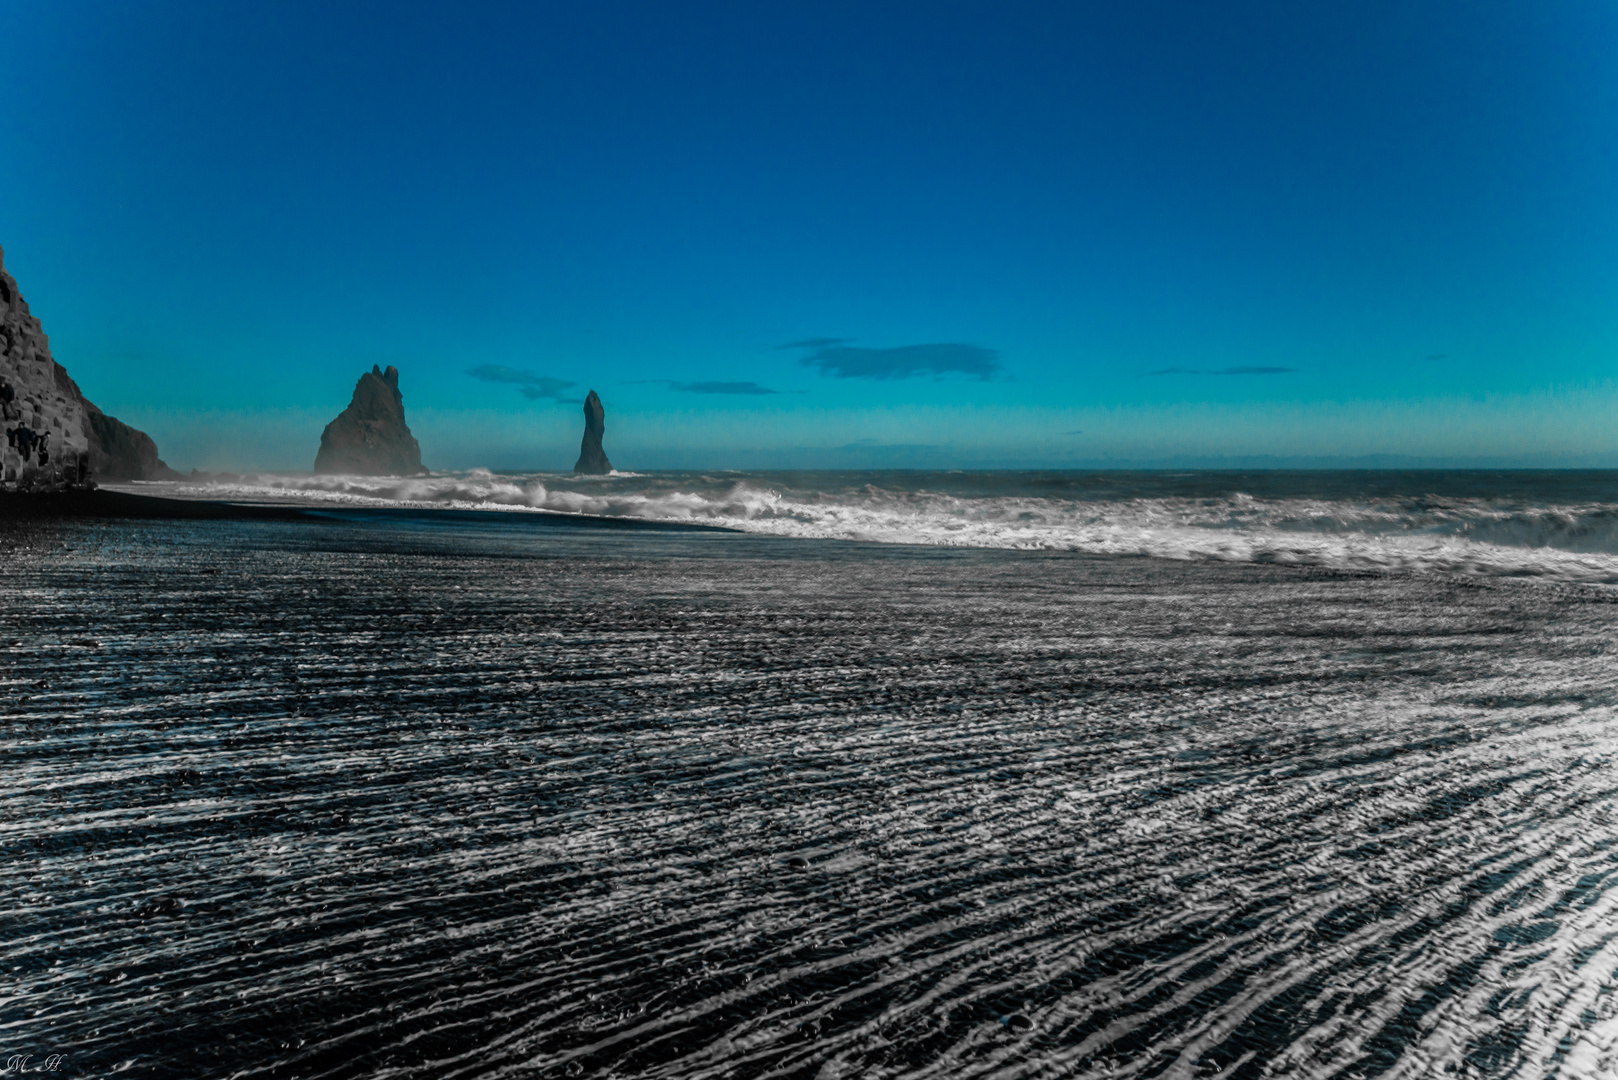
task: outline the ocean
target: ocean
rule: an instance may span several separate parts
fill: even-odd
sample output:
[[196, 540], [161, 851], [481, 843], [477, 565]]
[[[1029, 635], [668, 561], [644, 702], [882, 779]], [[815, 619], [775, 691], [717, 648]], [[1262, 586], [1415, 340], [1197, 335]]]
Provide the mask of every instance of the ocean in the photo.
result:
[[262, 475], [131, 486], [142, 494], [284, 508], [283, 518], [0, 517], [0, 739], [4, 760], [0, 1055], [67, 1076], [306, 1077], [1594, 1077], [1618, 1071], [1618, 526], [1618, 473], [664, 473], [594, 477], [476, 472], [402, 480]]
[[401, 506], [548, 512], [705, 524], [768, 535], [905, 544], [1152, 556], [1195, 561], [1267, 561], [1336, 568], [1537, 577], [1575, 582], [1618, 584], [1618, 473], [1607, 471], [982, 472], [624, 473], [603, 477], [475, 471], [416, 478], [378, 478], [295, 475], [232, 476], [185, 484], [139, 484], [127, 490], [241, 501], [327, 506]]

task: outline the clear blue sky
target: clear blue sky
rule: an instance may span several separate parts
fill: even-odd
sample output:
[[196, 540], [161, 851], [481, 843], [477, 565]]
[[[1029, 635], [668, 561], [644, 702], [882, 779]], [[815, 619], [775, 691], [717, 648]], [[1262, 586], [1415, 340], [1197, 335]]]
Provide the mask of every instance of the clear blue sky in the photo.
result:
[[583, 391], [598, 389], [608, 408], [607, 447], [619, 467], [865, 464], [1070, 464], [1099, 460], [1387, 454], [1467, 460], [1618, 462], [1618, 5], [1591, 2], [974, 4], [930, 3], [94, 3], [0, 0], [0, 246], [62, 361], [98, 405], [150, 431], [178, 467], [309, 467], [320, 431], [372, 363], [395, 365], [429, 466], [561, 467], [576, 454]]

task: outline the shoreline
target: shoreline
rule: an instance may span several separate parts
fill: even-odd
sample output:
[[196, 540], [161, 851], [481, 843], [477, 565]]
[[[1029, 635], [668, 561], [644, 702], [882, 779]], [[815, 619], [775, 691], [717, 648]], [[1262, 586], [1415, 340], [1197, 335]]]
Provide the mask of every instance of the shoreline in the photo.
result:
[[208, 500], [179, 499], [99, 489], [10, 493], [0, 497], [0, 522], [75, 519], [137, 520], [234, 520], [315, 522], [338, 519], [392, 519], [528, 521], [538, 527], [589, 528], [666, 532], [737, 532], [724, 526], [651, 521], [642, 519], [548, 512], [514, 514], [502, 511], [427, 507], [271, 506]]

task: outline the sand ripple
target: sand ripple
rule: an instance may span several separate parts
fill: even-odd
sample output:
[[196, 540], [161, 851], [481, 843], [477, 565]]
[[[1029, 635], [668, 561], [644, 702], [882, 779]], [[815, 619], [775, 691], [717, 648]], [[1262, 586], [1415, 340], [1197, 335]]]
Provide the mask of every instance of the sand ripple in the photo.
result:
[[0, 819], [6, 979], [0, 986], [0, 1049], [64, 1056], [77, 1075], [296, 1076], [1587, 1076], [1618, 1069], [1618, 889], [1612, 603], [1574, 588], [1345, 576], [1289, 568], [799, 542], [730, 535], [559, 535], [525, 519], [494, 525], [71, 524], [0, 532], [0, 585], [9, 596], [0, 711], [8, 783]]

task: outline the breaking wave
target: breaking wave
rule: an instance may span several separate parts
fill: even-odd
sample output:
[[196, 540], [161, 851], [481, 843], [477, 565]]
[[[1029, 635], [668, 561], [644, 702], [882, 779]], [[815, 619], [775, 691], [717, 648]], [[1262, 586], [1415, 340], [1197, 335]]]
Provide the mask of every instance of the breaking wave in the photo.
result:
[[1618, 584], [1618, 481], [1608, 474], [1400, 474], [1396, 482], [1372, 474], [734, 473], [616, 473], [606, 477], [472, 471], [411, 478], [259, 474], [166, 485], [184, 497], [326, 506], [399, 506], [540, 512], [707, 524], [760, 534], [882, 543], [1066, 551], [1179, 559], [1269, 562], [1348, 569], [1545, 578], [1582, 583]]

